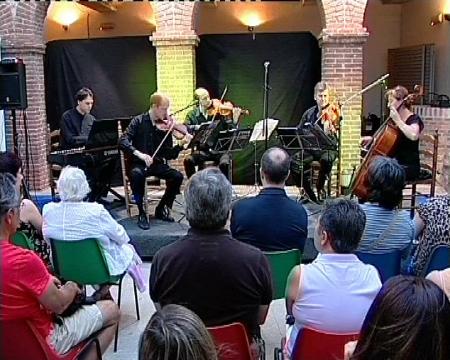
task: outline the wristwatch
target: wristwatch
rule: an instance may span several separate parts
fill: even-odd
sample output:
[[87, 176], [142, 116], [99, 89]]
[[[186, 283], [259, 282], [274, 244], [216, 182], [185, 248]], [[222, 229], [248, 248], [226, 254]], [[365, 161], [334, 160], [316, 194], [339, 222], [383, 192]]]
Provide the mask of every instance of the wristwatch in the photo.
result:
[[289, 325], [294, 325], [295, 321], [295, 317], [291, 314], [287, 314], [286, 317], [286, 324]]

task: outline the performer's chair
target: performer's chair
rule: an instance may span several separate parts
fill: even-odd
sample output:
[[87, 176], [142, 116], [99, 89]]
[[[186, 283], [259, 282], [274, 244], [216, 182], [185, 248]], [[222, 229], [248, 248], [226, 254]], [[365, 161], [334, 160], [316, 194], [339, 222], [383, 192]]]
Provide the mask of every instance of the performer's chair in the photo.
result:
[[[421, 156], [421, 169], [419, 178], [412, 181], [407, 181], [406, 187], [411, 189], [410, 205], [411, 211], [411, 217], [413, 217], [414, 213], [417, 195], [424, 195], [430, 197], [434, 197], [435, 195], [437, 172], [439, 137], [439, 132], [436, 128], [432, 134], [425, 134], [420, 137], [421, 144], [421, 148], [419, 152]], [[421, 193], [417, 192], [417, 185], [429, 185], [429, 192], [425, 193]]]
[[60, 130], [56, 130], [52, 131], [50, 130], [50, 126], [48, 123], [47, 128], [47, 159], [49, 175], [51, 194], [53, 200], [55, 200], [56, 194], [56, 183], [58, 179], [62, 169], [61, 165], [50, 162], [49, 157], [50, 153], [59, 149]]
[[[128, 216], [131, 217], [131, 207], [137, 205], [133, 197], [130, 183], [131, 163], [132, 163], [130, 155], [127, 154], [120, 150], [120, 158], [124, 191], [124, 195], [126, 206]], [[143, 203], [144, 209], [148, 217], [149, 214], [149, 203], [152, 199], [149, 194], [150, 190], [154, 190], [161, 191], [166, 187], [162, 185], [162, 180], [157, 177], [151, 176], [146, 178], [144, 193], [144, 199]], [[118, 134], [120, 139], [122, 133], [122, 127], [120, 121], [118, 123]]]

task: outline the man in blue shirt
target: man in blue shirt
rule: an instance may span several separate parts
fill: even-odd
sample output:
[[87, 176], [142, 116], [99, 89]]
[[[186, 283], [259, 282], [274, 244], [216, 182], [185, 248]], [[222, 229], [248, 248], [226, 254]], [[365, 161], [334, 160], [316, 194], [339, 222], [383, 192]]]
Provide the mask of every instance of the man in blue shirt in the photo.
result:
[[263, 188], [259, 194], [253, 198], [242, 199], [235, 204], [232, 210], [231, 223], [230, 227], [233, 237], [241, 241], [252, 245], [264, 251], [279, 251], [293, 249], [303, 250], [307, 234], [307, 213], [303, 206], [288, 197], [284, 189], [286, 180], [289, 176], [290, 158], [286, 151], [276, 146], [267, 150], [262, 156], [260, 172]]

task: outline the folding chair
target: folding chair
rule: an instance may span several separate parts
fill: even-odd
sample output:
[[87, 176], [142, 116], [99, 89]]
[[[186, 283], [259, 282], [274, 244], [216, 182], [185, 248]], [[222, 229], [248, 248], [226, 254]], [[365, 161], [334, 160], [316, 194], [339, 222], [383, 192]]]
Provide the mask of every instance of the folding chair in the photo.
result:
[[234, 323], [226, 325], [207, 328], [212, 336], [218, 350], [218, 356], [219, 360], [252, 360], [250, 346], [246, 330], [243, 324], [239, 323]]
[[279, 299], [285, 297], [285, 292], [286, 284], [289, 274], [293, 267], [300, 264], [302, 253], [297, 249], [293, 249], [291, 250], [283, 251], [267, 252], [263, 252], [268, 259], [271, 269], [272, 274], [273, 290], [273, 299]]
[[450, 245], [439, 245], [432, 250], [431, 254], [426, 267], [426, 271], [425, 275], [427, 275], [431, 272], [435, 270], [443, 270], [450, 267]]
[[1, 335], [1, 347], [2, 358], [10, 360], [22, 360], [26, 359], [41, 360], [73, 360], [78, 359], [92, 344], [96, 344], [97, 358], [101, 360], [102, 356], [99, 342], [97, 338], [91, 337], [81, 343], [73, 348], [67, 353], [63, 355], [57, 355], [33, 325], [28, 321], [23, 319], [21, 320], [1, 320], [0, 325], [2, 330]]
[[[325, 333], [307, 328], [303, 328], [299, 332], [292, 351], [291, 360], [325, 360], [344, 359], [344, 347], [347, 342], [358, 340], [359, 334], [343, 334]], [[283, 359], [281, 349], [275, 347], [274, 360]]]
[[[69, 241], [50, 239], [51, 247], [52, 251], [53, 265], [55, 272], [61, 279], [73, 281], [79, 284], [86, 285], [96, 285], [105, 284], [118, 285], [118, 308], [121, 304], [122, 281], [126, 272], [120, 275], [114, 276], [110, 275], [106, 260], [103, 252], [97, 240], [92, 238], [75, 241]], [[136, 284], [133, 282], [135, 303], [137, 320], [140, 320], [139, 305]], [[117, 351], [119, 323], [117, 326], [114, 345], [114, 351]], [[73, 256], [78, 253], [81, 256]]]
[[17, 231], [14, 236], [12, 241], [14, 245], [30, 250], [34, 251], [34, 245], [29, 237], [22, 231]]
[[372, 265], [378, 270], [382, 284], [391, 277], [395, 276], [400, 274], [401, 258], [401, 254], [400, 250], [396, 250], [391, 252], [380, 254], [374, 254], [359, 252], [355, 253], [360, 260], [366, 264]]

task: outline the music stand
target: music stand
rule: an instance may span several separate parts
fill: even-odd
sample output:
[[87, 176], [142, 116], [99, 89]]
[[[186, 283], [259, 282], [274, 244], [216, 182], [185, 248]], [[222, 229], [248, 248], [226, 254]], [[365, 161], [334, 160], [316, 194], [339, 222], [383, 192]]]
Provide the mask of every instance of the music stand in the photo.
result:
[[232, 154], [239, 151], [243, 149], [248, 145], [250, 137], [252, 133], [252, 129], [229, 129], [231, 130], [220, 131], [217, 141], [212, 151], [214, 153], [229, 157], [229, 163], [230, 165], [228, 171], [229, 172], [228, 177], [232, 184]]
[[308, 195], [305, 191], [304, 186], [304, 173], [303, 169], [304, 161], [304, 152], [309, 150], [310, 151], [321, 150], [320, 144], [318, 139], [313, 133], [309, 132], [305, 132], [295, 127], [286, 127], [282, 128], [277, 128], [277, 135], [280, 141], [282, 147], [289, 153], [295, 152], [300, 154], [300, 163], [298, 167], [300, 174], [300, 185], [299, 190], [300, 198], [297, 200], [300, 201], [305, 198], [311, 200]]
[[204, 123], [200, 125], [200, 127], [196, 130], [194, 135], [188, 146], [188, 148], [190, 148], [194, 149], [195, 147], [199, 148], [207, 146], [207, 142], [211, 134], [210, 123], [208, 122], [209, 123]]

